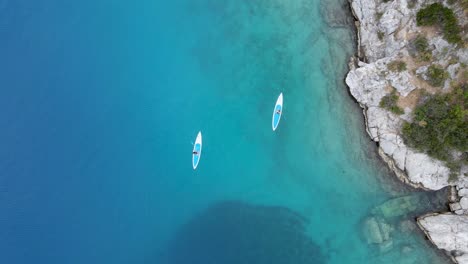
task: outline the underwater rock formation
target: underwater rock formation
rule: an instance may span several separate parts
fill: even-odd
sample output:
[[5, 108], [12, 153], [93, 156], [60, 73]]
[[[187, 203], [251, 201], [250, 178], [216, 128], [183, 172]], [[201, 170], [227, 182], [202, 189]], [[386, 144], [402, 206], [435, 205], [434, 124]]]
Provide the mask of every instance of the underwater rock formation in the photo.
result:
[[307, 234], [305, 229], [306, 219], [286, 208], [278, 207], [257, 206], [239, 202], [221, 202], [210, 207], [194, 218], [181, 228], [172, 241], [168, 250], [167, 264], [235, 264], [244, 263], [267, 264], [293, 263], [298, 264], [320, 264], [326, 262], [326, 258], [322, 253], [319, 246], [315, 244]]
[[[435, 192], [420, 192], [409, 195], [393, 198], [373, 208], [369, 217], [364, 220], [363, 225], [363, 236], [367, 243], [378, 247], [382, 253], [390, 250], [395, 246], [392, 238], [392, 234], [395, 230], [399, 232], [412, 232], [416, 227], [415, 223], [409, 220], [404, 220], [399, 223], [395, 221], [402, 217], [409, 219], [413, 219], [413, 217], [434, 210], [447, 210], [446, 202], [449, 192], [449, 187]], [[404, 250], [408, 251], [408, 247]]]

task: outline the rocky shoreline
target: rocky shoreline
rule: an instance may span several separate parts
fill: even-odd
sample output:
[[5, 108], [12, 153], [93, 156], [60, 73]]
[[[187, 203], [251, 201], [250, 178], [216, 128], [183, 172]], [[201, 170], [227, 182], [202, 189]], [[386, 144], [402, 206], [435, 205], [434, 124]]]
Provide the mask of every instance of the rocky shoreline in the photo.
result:
[[[378, 144], [379, 154], [400, 179], [409, 185], [427, 190], [438, 190], [451, 185], [452, 193], [448, 199], [451, 212], [445, 213], [432, 213], [418, 218], [418, 225], [438, 248], [446, 251], [454, 261], [461, 264], [468, 263], [468, 177], [464, 176], [468, 173], [468, 166], [463, 166], [454, 174], [458, 174], [457, 181], [449, 180], [452, 171], [442, 162], [434, 159], [425, 154], [406, 146], [400, 133], [402, 122], [411, 120], [411, 115], [415, 105], [414, 95], [421, 89], [432, 90], [423, 82], [429, 65], [420, 65], [412, 59], [410, 43], [418, 34], [430, 35], [429, 44], [432, 48], [432, 64], [442, 65], [449, 72], [449, 77], [443, 85], [442, 91], [450, 88], [450, 81], [455, 79], [463, 65], [468, 65], [468, 48], [458, 47], [445, 41], [440, 34], [416, 26], [416, 14], [419, 9], [436, 1], [406, 0], [348, 0], [356, 22], [358, 44], [357, 57], [351, 58], [350, 69], [345, 81], [352, 95], [363, 109], [367, 131], [371, 138]], [[400, 97], [399, 103], [404, 112], [399, 115], [381, 107], [379, 104], [383, 97], [396, 91]], [[394, 61], [403, 61], [410, 68], [399, 71], [391, 71], [388, 66]], [[452, 6], [462, 26], [467, 24], [463, 9]]]

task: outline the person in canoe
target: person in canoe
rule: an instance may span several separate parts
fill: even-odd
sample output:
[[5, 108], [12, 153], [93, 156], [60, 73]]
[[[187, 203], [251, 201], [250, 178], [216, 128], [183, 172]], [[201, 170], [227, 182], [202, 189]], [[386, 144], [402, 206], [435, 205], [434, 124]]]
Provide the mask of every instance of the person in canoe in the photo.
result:
[[200, 154], [196, 151], [193, 151], [194, 156], [195, 155], [196, 155]]
[[281, 110], [279, 108], [276, 112], [277, 114], [281, 114]]

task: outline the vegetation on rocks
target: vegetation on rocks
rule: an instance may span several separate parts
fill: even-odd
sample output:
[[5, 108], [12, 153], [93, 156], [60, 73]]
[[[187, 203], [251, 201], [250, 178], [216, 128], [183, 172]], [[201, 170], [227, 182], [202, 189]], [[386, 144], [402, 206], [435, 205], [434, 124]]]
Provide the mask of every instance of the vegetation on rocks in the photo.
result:
[[[454, 85], [451, 93], [431, 95], [424, 93], [421, 97], [420, 102], [413, 111], [413, 121], [403, 123], [402, 134], [405, 144], [444, 162], [451, 171], [449, 180], [454, 182], [463, 163], [468, 165], [468, 85], [462, 81], [462, 85]], [[417, 13], [416, 21], [418, 26], [435, 26], [441, 29], [444, 39], [453, 44], [462, 44], [461, 30], [454, 12], [440, 3], [435, 3], [420, 9]], [[411, 43], [413, 50], [413, 56], [419, 61], [431, 62], [433, 58], [427, 38], [423, 35], [418, 35]], [[434, 64], [428, 67], [425, 74], [428, 83], [435, 87], [442, 87], [450, 74], [440, 65]], [[449, 0], [449, 4], [460, 4], [463, 8], [463, 2], [468, 3], [468, 0]], [[452, 57], [449, 64], [455, 64], [459, 61]], [[456, 84], [456, 80], [451, 83]]]
[[395, 61], [389, 62], [387, 66], [390, 71], [397, 72], [401, 72], [406, 70], [407, 69], [406, 64], [404, 61], [397, 60]]
[[378, 31], [377, 33], [378, 39], [382, 41], [385, 35], [385, 33], [381, 31]]
[[414, 43], [414, 44], [418, 52], [426, 52], [428, 48], [428, 42], [426, 37], [422, 35], [419, 35], [415, 38]]
[[[418, 150], [426, 153], [432, 157], [446, 162], [449, 168], [453, 170], [459, 168], [462, 163], [468, 163], [466, 155], [468, 151], [468, 84], [463, 84], [465, 85], [454, 88], [452, 92], [447, 94], [438, 94], [430, 96], [426, 95], [424, 102], [417, 106], [414, 112], [414, 117], [412, 122], [406, 122], [403, 126], [402, 133], [405, 144]], [[453, 154], [455, 150], [463, 154], [457, 160]]]
[[462, 7], [464, 11], [468, 10], [468, 0], [449, 0], [446, 2], [450, 5], [454, 5], [453, 4], [459, 3], [461, 7]]
[[417, 0], [410, 0], [406, 3], [408, 4], [408, 8], [412, 9], [413, 8], [416, 6]]
[[431, 52], [422, 52], [424, 53], [419, 53], [418, 58], [419, 61], [426, 61], [426, 62], [431, 60], [432, 59], [432, 55]]
[[403, 109], [400, 108], [397, 104], [398, 99], [399, 97], [395, 91], [392, 91], [392, 93], [385, 95], [381, 100], [379, 104], [379, 106], [392, 112], [398, 115], [400, 115], [404, 113]]
[[464, 80], [464, 82], [468, 82], [468, 70], [466, 69], [465, 69], [462, 74], [462, 80]]
[[383, 14], [382, 12], [377, 12], [376, 15], [376, 19], [379, 20], [382, 18]]
[[460, 35], [461, 30], [458, 24], [457, 18], [455, 16], [453, 12], [450, 8], [445, 7], [440, 3], [434, 3], [419, 10], [416, 18], [418, 26], [439, 26], [443, 29], [444, 38], [450, 43], [455, 44], [463, 42]]
[[422, 35], [418, 35], [412, 42], [412, 44], [417, 52], [417, 57], [419, 61], [430, 61], [432, 58], [432, 54], [430, 50], [429, 51], [429, 46], [428, 41], [426, 37]]
[[442, 86], [449, 75], [448, 74], [441, 66], [437, 65], [431, 65], [427, 70], [426, 75], [428, 79], [428, 82], [433, 86], [438, 87]]

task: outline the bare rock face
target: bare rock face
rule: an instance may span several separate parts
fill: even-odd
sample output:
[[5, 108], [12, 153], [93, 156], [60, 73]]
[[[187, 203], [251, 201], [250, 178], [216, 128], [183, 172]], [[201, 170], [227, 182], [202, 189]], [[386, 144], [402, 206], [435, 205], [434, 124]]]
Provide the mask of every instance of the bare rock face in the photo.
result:
[[461, 196], [467, 196], [468, 198], [468, 188], [460, 188], [458, 191], [458, 195]]
[[375, 22], [376, 12], [376, 2], [373, 0], [356, 0], [351, 2], [351, 6], [355, 16], [359, 22], [360, 29], [362, 29], [359, 34], [361, 48], [365, 51], [365, 56], [370, 60], [368, 61], [373, 61], [383, 56], [383, 49], [384, 43], [380, 41], [377, 34], [378, 30], [377, 26]]
[[361, 105], [366, 106], [378, 106], [381, 98], [387, 94], [385, 90], [386, 85], [387, 81], [385, 80], [384, 76], [380, 76], [380, 69], [384, 68], [384, 62], [372, 64], [359, 63], [359, 68], [354, 69], [349, 72], [346, 78], [346, 83], [347, 83], [351, 93], [358, 101]]
[[461, 198], [459, 203], [461, 208], [460, 209], [467, 211], [468, 211], [468, 197], [463, 197]]
[[468, 215], [440, 214], [424, 216], [418, 219], [418, 223], [425, 232], [431, 241], [439, 248], [448, 251], [459, 264], [468, 263]]
[[355, 16], [359, 22], [360, 30], [359, 35], [362, 48], [368, 61], [373, 62], [383, 57], [394, 56], [400, 49], [406, 45], [406, 41], [401, 41], [401, 39], [395, 35], [399, 34], [399, 29], [410, 22], [410, 17], [412, 10], [407, 8], [407, 0], [397, 0], [386, 3], [377, 4], [375, 0], [355, 0], [350, 3]]

